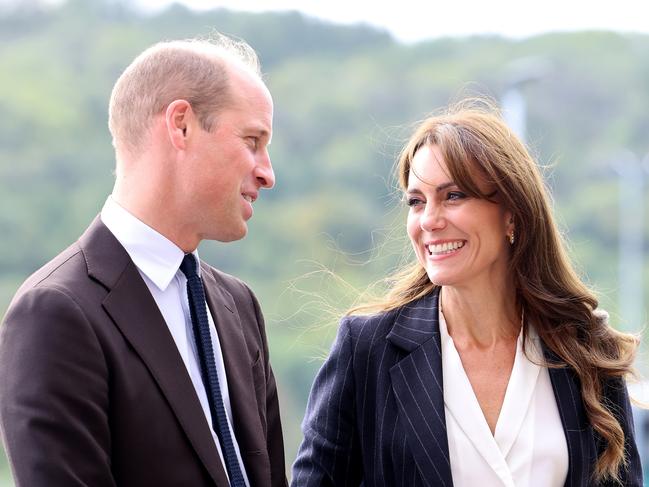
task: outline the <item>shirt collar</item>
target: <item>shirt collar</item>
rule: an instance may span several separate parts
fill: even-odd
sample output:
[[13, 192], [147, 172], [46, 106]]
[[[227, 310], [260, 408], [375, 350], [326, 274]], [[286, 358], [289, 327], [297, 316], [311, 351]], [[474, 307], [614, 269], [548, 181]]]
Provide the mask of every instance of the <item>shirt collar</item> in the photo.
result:
[[[138, 269], [152, 281], [161, 291], [165, 291], [178, 270], [185, 253], [176, 245], [164, 236], [137, 218], [115, 201], [111, 195], [106, 201], [101, 212], [101, 220], [125, 249]], [[198, 261], [198, 253], [196, 249], [193, 253]]]

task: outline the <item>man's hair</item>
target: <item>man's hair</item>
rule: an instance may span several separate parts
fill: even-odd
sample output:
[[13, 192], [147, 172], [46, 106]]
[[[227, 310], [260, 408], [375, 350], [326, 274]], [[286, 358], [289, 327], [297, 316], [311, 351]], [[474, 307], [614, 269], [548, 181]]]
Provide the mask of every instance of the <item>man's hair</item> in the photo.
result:
[[164, 113], [169, 104], [180, 99], [189, 102], [203, 128], [210, 131], [218, 114], [229, 102], [231, 98], [228, 67], [234, 63], [261, 77], [257, 53], [246, 43], [220, 34], [214, 34], [207, 40], [192, 39], [161, 42], [150, 47], [140, 54], [125, 70], [114, 85], [109, 104], [109, 129], [113, 138], [113, 145], [118, 152], [124, 151], [136, 156], [142, 148], [144, 139], [154, 116]]

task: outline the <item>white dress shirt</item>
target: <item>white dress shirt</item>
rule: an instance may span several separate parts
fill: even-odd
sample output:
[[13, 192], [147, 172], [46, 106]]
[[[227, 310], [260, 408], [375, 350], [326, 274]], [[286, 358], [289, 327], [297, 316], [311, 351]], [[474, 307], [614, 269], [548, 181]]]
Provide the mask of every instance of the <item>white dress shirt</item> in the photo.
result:
[[567, 445], [548, 370], [531, 361], [539, 362], [542, 352], [538, 336], [531, 329], [525, 351], [530, 358], [522, 351], [522, 333], [518, 338], [515, 360], [493, 436], [486, 421], [448, 330], [441, 308], [439, 316], [444, 384], [445, 411], [451, 470], [454, 487], [563, 487], [568, 471], [568, 454]]
[[[187, 279], [179, 268], [185, 253], [171, 241], [135, 217], [109, 196], [101, 212], [101, 220], [125, 249], [134, 263], [152, 295], [167, 325], [193, 384], [227, 475], [224, 458], [218, 438], [213, 428], [207, 395], [202, 379], [189, 308], [187, 292]], [[238, 445], [232, 426], [232, 412], [229, 398], [228, 385], [220, 342], [209, 307], [207, 312], [214, 355], [224, 406], [227, 414], [227, 419], [237, 456], [246, 485], [250, 486]], [[193, 251], [198, 263], [198, 252]], [[200, 275], [200, 265], [198, 271]]]

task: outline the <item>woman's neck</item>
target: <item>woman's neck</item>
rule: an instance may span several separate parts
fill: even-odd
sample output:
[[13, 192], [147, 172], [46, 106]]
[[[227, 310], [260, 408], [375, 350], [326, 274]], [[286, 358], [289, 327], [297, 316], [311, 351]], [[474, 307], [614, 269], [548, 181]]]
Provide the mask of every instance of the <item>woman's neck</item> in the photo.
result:
[[489, 348], [503, 341], [515, 341], [519, 334], [521, 326], [521, 311], [517, 309], [513, 290], [502, 288], [483, 289], [476, 291], [450, 286], [444, 286], [441, 290], [440, 302], [449, 333], [457, 345], [476, 346], [480, 348]]

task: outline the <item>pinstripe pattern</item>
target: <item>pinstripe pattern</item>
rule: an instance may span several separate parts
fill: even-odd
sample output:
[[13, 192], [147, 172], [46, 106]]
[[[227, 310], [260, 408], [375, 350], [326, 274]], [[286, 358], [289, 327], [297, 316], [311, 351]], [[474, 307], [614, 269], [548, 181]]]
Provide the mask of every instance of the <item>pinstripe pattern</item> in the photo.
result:
[[[443, 397], [443, 385], [438, 314], [438, 292], [434, 293], [397, 310], [369, 317], [344, 317], [330, 354], [315, 379], [303, 423], [304, 438], [293, 468], [292, 487], [331, 486], [449, 487], [453, 485], [449, 460]], [[586, 487], [594, 485], [589, 480], [597, 453], [601, 447], [587, 421], [580, 395], [578, 379], [569, 370], [556, 368], [549, 371], [568, 445], [570, 465], [565, 487]], [[609, 401], [618, 406], [616, 410], [627, 434], [629, 457], [629, 473], [624, 475], [624, 486], [642, 486], [640, 464], [633, 436], [632, 418], [626, 388], [619, 381], [605, 388]]]

